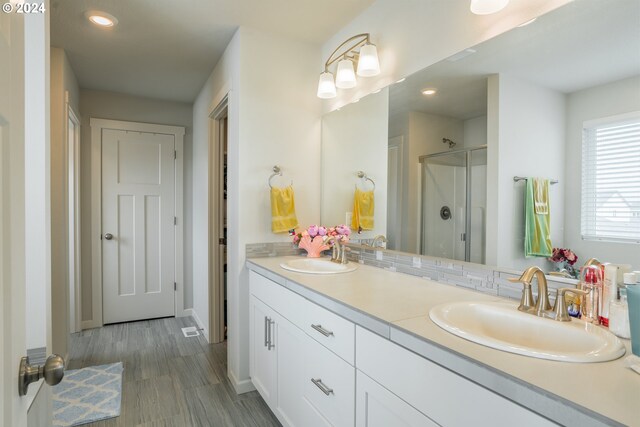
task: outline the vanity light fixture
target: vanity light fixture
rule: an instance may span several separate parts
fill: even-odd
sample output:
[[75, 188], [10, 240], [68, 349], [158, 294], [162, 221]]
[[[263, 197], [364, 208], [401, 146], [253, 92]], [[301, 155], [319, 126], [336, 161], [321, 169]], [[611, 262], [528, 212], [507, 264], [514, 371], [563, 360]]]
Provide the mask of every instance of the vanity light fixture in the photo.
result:
[[471, 0], [470, 7], [471, 12], [478, 15], [485, 15], [492, 14], [498, 12], [506, 7], [510, 0]]
[[428, 89], [424, 89], [422, 92], [423, 95], [429, 96], [433, 95], [437, 93], [437, 90], [433, 88], [426, 88]]
[[105, 12], [99, 11], [87, 11], [84, 16], [91, 22], [101, 27], [105, 27], [106, 28], [110, 27], [114, 27], [118, 22], [117, 18], [112, 15]]
[[[320, 74], [317, 93], [318, 97], [324, 99], [334, 98], [336, 95], [336, 88], [347, 89], [355, 87], [357, 83], [356, 72], [358, 76], [365, 77], [375, 76], [380, 73], [380, 69], [376, 46], [370, 43], [370, 33], [363, 33], [349, 38], [335, 49], [326, 62], [324, 71]], [[335, 81], [333, 73], [329, 71], [330, 66], [337, 62], [337, 67]], [[357, 68], [354, 69], [354, 63], [357, 63]]]

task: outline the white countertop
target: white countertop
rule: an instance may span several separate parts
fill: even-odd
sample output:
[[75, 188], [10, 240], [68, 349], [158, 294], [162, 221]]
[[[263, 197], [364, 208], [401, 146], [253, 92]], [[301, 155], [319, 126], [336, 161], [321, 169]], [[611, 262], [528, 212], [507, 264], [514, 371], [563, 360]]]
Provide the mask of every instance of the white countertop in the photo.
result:
[[[584, 364], [542, 360], [495, 350], [463, 339], [445, 331], [432, 322], [428, 315], [432, 307], [443, 303], [457, 301], [504, 301], [501, 298], [412, 276], [363, 265], [353, 272], [328, 276], [312, 275], [288, 271], [280, 267], [281, 263], [294, 257], [271, 257], [247, 259], [248, 268], [267, 275], [271, 279], [313, 301], [421, 355], [561, 424], [588, 425], [608, 425], [612, 420], [624, 425], [640, 426], [640, 376], [624, 365], [623, 358], [608, 362]], [[623, 340], [627, 349], [627, 354], [631, 354], [629, 340]]]

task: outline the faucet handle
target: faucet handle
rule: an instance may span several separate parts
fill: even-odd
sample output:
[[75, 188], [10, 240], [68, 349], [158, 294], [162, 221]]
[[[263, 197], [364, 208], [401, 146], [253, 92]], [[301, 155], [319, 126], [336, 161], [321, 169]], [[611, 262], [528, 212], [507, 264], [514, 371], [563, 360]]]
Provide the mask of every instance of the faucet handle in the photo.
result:
[[555, 320], [562, 321], [570, 321], [571, 319], [568, 313], [565, 300], [565, 293], [572, 293], [576, 295], [585, 296], [589, 294], [592, 290], [584, 290], [573, 288], [561, 288], [557, 290], [557, 295], [554, 307], [555, 316]]
[[521, 300], [518, 309], [520, 311], [525, 311], [525, 312], [529, 310], [535, 306], [532, 291], [531, 284], [521, 277], [519, 278], [508, 278], [509, 281], [513, 283], [522, 283], [523, 287]]

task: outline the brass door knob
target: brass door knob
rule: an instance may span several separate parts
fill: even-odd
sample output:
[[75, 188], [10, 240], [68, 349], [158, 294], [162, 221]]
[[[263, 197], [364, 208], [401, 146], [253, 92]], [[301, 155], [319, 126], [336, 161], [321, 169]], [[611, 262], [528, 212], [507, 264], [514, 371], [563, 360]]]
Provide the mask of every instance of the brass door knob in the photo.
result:
[[20, 362], [18, 382], [19, 395], [23, 396], [27, 394], [29, 384], [37, 381], [42, 377], [48, 385], [53, 386], [59, 384], [64, 375], [64, 359], [58, 355], [54, 354], [48, 357], [44, 365], [30, 365], [28, 357], [23, 357]]

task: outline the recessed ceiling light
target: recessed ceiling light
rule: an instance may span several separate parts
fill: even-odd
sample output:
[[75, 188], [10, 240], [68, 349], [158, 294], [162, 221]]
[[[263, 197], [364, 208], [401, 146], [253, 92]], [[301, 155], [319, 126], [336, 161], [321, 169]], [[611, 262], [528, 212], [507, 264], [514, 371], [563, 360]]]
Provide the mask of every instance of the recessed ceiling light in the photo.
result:
[[405, 81], [406, 79], [407, 78], [403, 78], [395, 82], [397, 83], [401, 83]]
[[423, 95], [427, 95], [428, 96], [433, 95], [437, 93], [437, 90], [433, 88], [427, 88], [429, 89], [424, 89], [422, 92]]
[[118, 24], [118, 20], [114, 16], [105, 12], [99, 11], [86, 11], [85, 14], [86, 18], [91, 22], [99, 26], [104, 27], [112, 27]]
[[523, 27], [528, 25], [534, 22], [538, 18], [534, 18], [530, 20], [523, 23], [517, 26], [519, 27]]

